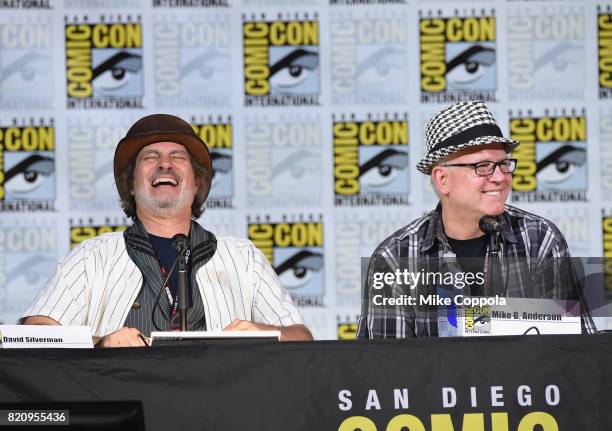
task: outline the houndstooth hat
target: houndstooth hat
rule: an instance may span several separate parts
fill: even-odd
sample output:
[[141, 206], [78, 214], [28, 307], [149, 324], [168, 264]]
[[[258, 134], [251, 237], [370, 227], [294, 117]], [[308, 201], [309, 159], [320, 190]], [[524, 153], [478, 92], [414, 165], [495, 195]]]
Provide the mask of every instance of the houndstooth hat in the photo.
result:
[[519, 145], [518, 141], [504, 138], [498, 125], [486, 105], [482, 101], [471, 100], [457, 103], [443, 110], [434, 116], [427, 124], [425, 129], [427, 154], [417, 165], [417, 170], [430, 176], [433, 165], [437, 162], [460, 150], [470, 147], [491, 144], [501, 143], [506, 151], [510, 152]]

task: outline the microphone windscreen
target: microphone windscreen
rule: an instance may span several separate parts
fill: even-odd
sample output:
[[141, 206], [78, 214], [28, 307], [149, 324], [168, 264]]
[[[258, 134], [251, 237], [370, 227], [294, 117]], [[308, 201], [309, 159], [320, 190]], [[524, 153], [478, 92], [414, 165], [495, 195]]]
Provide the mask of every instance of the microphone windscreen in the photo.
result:
[[172, 247], [176, 250], [180, 252], [184, 250], [189, 247], [189, 242], [187, 236], [181, 233], [174, 235], [171, 242]]
[[494, 216], [486, 215], [480, 219], [479, 223], [479, 227], [482, 232], [489, 235], [501, 231], [501, 225], [498, 218]]

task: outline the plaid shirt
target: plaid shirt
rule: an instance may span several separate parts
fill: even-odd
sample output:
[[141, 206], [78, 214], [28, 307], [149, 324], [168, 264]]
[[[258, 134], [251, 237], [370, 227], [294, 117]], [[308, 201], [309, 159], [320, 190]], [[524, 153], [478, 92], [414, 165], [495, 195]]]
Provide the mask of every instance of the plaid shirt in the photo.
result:
[[[441, 214], [441, 205], [436, 209], [394, 233], [377, 247], [369, 262], [366, 285], [363, 291], [363, 306], [357, 334], [357, 338], [400, 338], [418, 336], [438, 337], [438, 308], [429, 306], [378, 306], [373, 304], [374, 273], [385, 273], [407, 268], [412, 272], [426, 271], [433, 272], [440, 271], [461, 272], [454, 253], [445, 234]], [[583, 299], [578, 290], [579, 283], [569, 253], [565, 239], [553, 222], [506, 204], [505, 211], [500, 217], [501, 227], [500, 250], [501, 276], [503, 288], [499, 288], [491, 294], [507, 297], [567, 299]], [[404, 294], [418, 295], [435, 293], [440, 286], [417, 286], [416, 291], [409, 293], [406, 287], [393, 284], [387, 293], [396, 298]], [[583, 332], [594, 332], [591, 319], [583, 319]], [[486, 260], [485, 275], [490, 261]], [[468, 292], [463, 292], [464, 296], [469, 296]]]

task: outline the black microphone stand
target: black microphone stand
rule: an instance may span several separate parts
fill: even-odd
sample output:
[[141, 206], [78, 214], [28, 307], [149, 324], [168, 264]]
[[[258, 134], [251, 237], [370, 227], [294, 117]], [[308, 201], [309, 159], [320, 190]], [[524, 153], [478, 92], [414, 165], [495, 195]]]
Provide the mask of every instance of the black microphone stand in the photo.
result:
[[187, 262], [189, 255], [189, 250], [187, 247], [183, 247], [180, 253], [178, 264], [178, 284], [179, 306], [180, 328], [181, 331], [187, 331], [188, 329], [187, 317], [189, 305], [188, 294], [188, 285]]
[[494, 231], [489, 234], [489, 247], [488, 262], [486, 274], [486, 279], [484, 296], [489, 297], [493, 296], [496, 294], [506, 294], [501, 291], [503, 284], [501, 274], [501, 265], [500, 254], [499, 239], [500, 233]]
[[503, 284], [501, 273], [500, 248], [499, 238], [501, 230], [501, 226], [497, 217], [489, 216], [483, 216], [479, 222], [480, 230], [489, 236], [489, 248], [487, 256], [486, 267], [485, 283], [483, 295], [487, 297], [491, 297], [495, 294], [506, 294], [501, 292]]

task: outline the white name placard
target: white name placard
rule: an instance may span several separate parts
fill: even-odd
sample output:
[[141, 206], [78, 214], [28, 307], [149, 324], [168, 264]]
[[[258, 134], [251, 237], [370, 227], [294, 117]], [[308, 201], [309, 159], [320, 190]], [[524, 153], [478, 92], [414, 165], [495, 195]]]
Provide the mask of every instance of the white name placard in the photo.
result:
[[490, 299], [491, 305], [457, 307], [442, 309], [442, 313], [438, 312], [438, 321], [439, 333], [441, 337], [458, 337], [517, 335], [559, 334], [581, 334], [581, 327], [580, 306], [578, 301], [545, 299], [537, 298], [511, 298], [498, 297], [494, 298], [472, 298], [484, 300]]
[[84, 326], [57, 326], [35, 325], [0, 325], [0, 348], [93, 348], [93, 344], [90, 327]]

